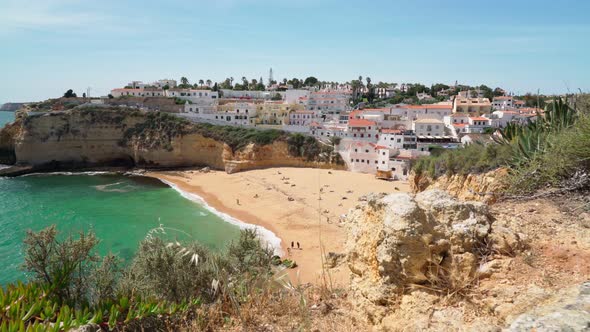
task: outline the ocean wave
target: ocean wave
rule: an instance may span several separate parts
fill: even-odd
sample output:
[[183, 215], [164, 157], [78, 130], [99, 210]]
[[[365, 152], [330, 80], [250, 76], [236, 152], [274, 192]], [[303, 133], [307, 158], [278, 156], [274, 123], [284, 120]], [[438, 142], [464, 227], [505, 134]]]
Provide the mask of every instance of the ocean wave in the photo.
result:
[[95, 175], [114, 174], [118, 174], [120, 173], [109, 171], [87, 171], [85, 172], [57, 172], [37, 173], [33, 173], [22, 175], [20, 176], [22, 177], [35, 176], [42, 176], [61, 175], [71, 176], [74, 175]]
[[244, 222], [216, 209], [208, 204], [203, 198], [195, 194], [184, 191], [175, 184], [163, 179], [158, 179], [180, 193], [184, 198], [198, 203], [211, 212], [222, 218], [223, 220], [232, 224], [242, 229], [252, 229], [256, 230], [262, 240], [272, 247], [275, 254], [279, 255], [283, 254], [281, 247], [281, 239], [271, 231], [259, 225], [249, 224]]

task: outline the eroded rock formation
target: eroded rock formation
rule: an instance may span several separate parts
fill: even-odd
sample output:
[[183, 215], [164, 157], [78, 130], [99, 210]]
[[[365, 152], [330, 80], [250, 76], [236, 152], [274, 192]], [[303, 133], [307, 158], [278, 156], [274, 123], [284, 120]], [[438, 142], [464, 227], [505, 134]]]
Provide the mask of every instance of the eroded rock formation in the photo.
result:
[[494, 253], [507, 253], [517, 251], [523, 246], [518, 235], [503, 227], [494, 228], [494, 221], [485, 204], [476, 202], [464, 202], [454, 199], [447, 193], [440, 190], [429, 190], [416, 195], [401, 193], [368, 197], [367, 201], [350, 212], [346, 220], [349, 231], [347, 242], [347, 261], [352, 274], [351, 288], [357, 305], [365, 311], [368, 321], [377, 324], [387, 317], [393, 303], [399, 304], [412, 298], [402, 296], [415, 290], [427, 292], [413, 294], [429, 298], [438, 293], [461, 293], [479, 278], [488, 276], [490, 272], [485, 266], [485, 258]]
[[0, 157], [7, 163], [14, 163], [18, 165], [31, 165], [39, 169], [48, 168], [62, 168], [107, 167], [116, 166], [150, 168], [206, 166], [231, 173], [250, 169], [285, 166], [300, 167], [344, 168], [340, 165], [310, 161], [304, 158], [290, 156], [286, 140], [276, 140], [270, 144], [262, 145], [251, 143], [235, 151], [228, 144], [202, 135], [186, 128], [185, 124], [168, 124], [158, 121], [150, 123], [146, 112], [130, 109], [102, 107], [100, 108], [76, 108], [66, 111], [54, 111], [41, 114], [22, 116], [11, 128], [0, 133]]
[[453, 196], [465, 200], [470, 200], [479, 201], [491, 204], [496, 202], [505, 186], [502, 179], [507, 175], [507, 170], [501, 168], [496, 170], [480, 174], [466, 174], [444, 175], [434, 179], [425, 174], [417, 175], [413, 173], [410, 179], [410, 183], [414, 192], [419, 192], [431, 189], [440, 189], [448, 192]]

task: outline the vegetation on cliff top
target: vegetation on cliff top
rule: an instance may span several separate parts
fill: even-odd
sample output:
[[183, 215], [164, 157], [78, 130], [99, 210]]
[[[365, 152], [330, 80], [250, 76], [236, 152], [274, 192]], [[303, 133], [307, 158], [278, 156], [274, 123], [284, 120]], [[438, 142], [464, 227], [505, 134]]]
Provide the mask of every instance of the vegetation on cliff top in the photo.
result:
[[512, 124], [499, 130], [501, 134], [495, 138], [495, 143], [485, 144], [473, 144], [457, 150], [449, 150], [419, 159], [411, 166], [417, 175], [426, 174], [435, 178], [444, 174], [448, 175], [486, 172], [501, 167], [507, 167], [509, 171], [507, 182], [508, 191], [514, 193], [529, 193], [546, 186], [563, 187], [576, 189], [590, 185], [590, 118], [590, 109], [587, 104], [582, 103], [572, 106], [561, 100], [555, 100], [553, 103], [546, 105], [545, 114], [533, 122], [523, 125]]
[[272, 144], [277, 141], [285, 141], [288, 145], [288, 153], [294, 157], [302, 157], [309, 161], [342, 163], [340, 156], [334, 152], [334, 147], [321, 143], [313, 137], [299, 134], [291, 134], [281, 130], [271, 129], [260, 129], [232, 126], [214, 125], [206, 123], [192, 123], [185, 119], [167, 113], [157, 112], [148, 112], [143, 121], [125, 131], [123, 140], [118, 143], [125, 145], [131, 142], [137, 144], [141, 148], [147, 149], [162, 148], [171, 151], [173, 148], [172, 143], [175, 138], [189, 134], [197, 134], [227, 144], [234, 153], [244, 148], [250, 144], [261, 146]]

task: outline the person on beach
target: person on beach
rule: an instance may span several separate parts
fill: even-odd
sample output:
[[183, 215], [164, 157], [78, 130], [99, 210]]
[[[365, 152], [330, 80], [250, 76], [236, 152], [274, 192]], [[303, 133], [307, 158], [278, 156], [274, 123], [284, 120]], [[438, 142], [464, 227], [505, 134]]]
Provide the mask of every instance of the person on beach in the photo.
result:
[[297, 244], [297, 248], [300, 249], [302, 248], [300, 248], [300, 244], [298, 241]]
[[294, 248], [294, 243], [292, 240], [291, 244], [291, 248]]
[[236, 199], [237, 206], [238, 205], [240, 205], [240, 203], [239, 199]]

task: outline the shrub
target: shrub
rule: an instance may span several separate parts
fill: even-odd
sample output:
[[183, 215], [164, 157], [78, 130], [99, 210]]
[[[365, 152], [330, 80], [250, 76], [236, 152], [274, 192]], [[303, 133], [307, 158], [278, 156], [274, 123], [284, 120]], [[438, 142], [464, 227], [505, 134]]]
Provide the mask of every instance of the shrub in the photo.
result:
[[[151, 231], [142, 243], [130, 265], [120, 273], [118, 258], [109, 254], [101, 260], [93, 251], [98, 241], [92, 233], [80, 233], [78, 240], [70, 236], [60, 241], [54, 225], [37, 233], [29, 231], [25, 240], [25, 269], [31, 273], [31, 283], [11, 285], [0, 289], [0, 309], [0, 325], [0, 330], [43, 330], [55, 326], [62, 330], [90, 323], [98, 323], [111, 330], [124, 324], [128, 326], [151, 316], [159, 316], [157, 324], [173, 324], [161, 329], [173, 330], [178, 328], [178, 321], [194, 320], [199, 324], [219, 323], [228, 312], [238, 312], [241, 305], [251, 300], [252, 295], [266, 291], [271, 283], [273, 255], [271, 249], [260, 242], [255, 231], [246, 230], [222, 252], [213, 252], [195, 243], [168, 243], [156, 236], [162, 228]], [[219, 316], [210, 316], [212, 308], [217, 308]]]
[[[75, 239], [70, 235], [61, 241], [57, 239], [57, 231], [54, 225], [36, 233], [28, 230], [24, 241], [25, 261], [23, 265], [24, 270], [31, 273], [34, 281], [44, 284], [49, 285], [53, 295], [58, 302], [73, 305], [90, 302], [90, 285], [95, 274], [115, 274], [116, 264], [112, 261], [105, 263], [98, 267], [99, 258], [93, 250], [99, 241], [92, 232], [79, 234], [79, 239]], [[100, 287], [95, 287], [97, 294], [107, 294], [106, 288], [112, 287], [112, 285], [101, 282]]]

